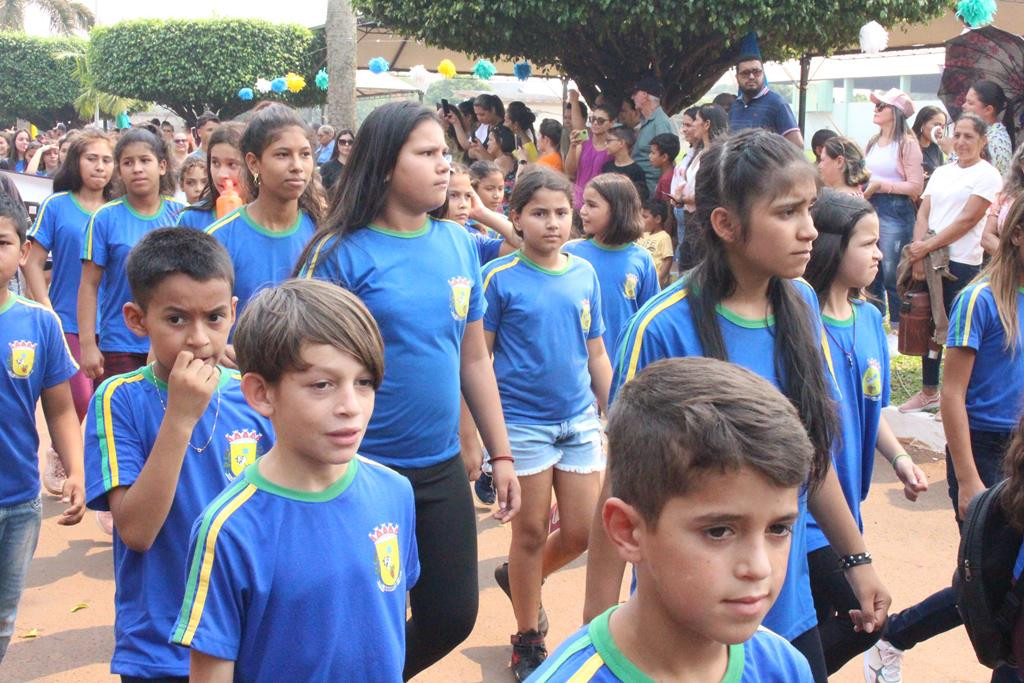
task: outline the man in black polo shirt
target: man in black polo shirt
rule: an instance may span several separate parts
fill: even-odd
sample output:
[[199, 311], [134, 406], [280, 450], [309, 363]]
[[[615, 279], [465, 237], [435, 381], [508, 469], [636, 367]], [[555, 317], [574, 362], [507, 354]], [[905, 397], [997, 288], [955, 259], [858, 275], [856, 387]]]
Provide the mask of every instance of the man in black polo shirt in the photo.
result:
[[802, 149], [804, 145], [803, 139], [790, 105], [782, 96], [768, 88], [765, 83], [763, 65], [759, 57], [752, 55], [744, 55], [737, 60], [736, 70], [740, 96], [732, 105], [729, 111], [730, 130], [733, 132], [748, 128], [763, 128], [782, 135]]

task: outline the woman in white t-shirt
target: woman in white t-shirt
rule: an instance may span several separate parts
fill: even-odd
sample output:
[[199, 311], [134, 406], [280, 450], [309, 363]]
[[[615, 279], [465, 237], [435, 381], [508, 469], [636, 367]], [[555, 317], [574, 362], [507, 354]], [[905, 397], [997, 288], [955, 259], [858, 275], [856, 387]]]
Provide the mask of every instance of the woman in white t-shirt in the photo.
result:
[[[721, 106], [714, 104], [706, 104], [698, 107], [692, 128], [692, 134], [698, 141], [699, 149], [694, 157], [688, 160], [684, 175], [684, 181], [676, 190], [677, 194], [673, 196], [677, 206], [681, 205], [685, 222], [692, 225], [696, 223], [694, 218], [696, 206], [695, 190], [696, 186], [696, 177], [700, 167], [702, 156], [710, 147], [712, 142], [719, 137], [728, 133], [728, 116]], [[678, 251], [678, 268], [680, 272], [691, 269], [700, 259], [699, 248], [700, 243], [694, 230], [690, 230], [688, 235], [684, 229]]]
[[[955, 124], [953, 139], [958, 161], [938, 167], [932, 175], [923, 195], [914, 230], [914, 241], [910, 246], [914, 279], [925, 280], [924, 258], [930, 253], [943, 247], [949, 247], [949, 269], [955, 280], [943, 280], [943, 297], [948, 314], [956, 294], [978, 274], [983, 258], [981, 240], [986, 212], [1002, 188], [1002, 179], [997, 169], [981, 157], [988, 143], [986, 122], [974, 114], [963, 114]], [[924, 357], [922, 365], [923, 389], [898, 408], [902, 412], [913, 412], [939, 405], [939, 370], [941, 359], [941, 350], [933, 357]]]

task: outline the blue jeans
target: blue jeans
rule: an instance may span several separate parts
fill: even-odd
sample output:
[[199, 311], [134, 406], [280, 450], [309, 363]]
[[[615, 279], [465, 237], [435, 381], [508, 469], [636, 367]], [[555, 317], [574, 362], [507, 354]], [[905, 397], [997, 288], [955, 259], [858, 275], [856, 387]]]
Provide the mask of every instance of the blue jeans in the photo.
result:
[[900, 302], [896, 290], [897, 269], [902, 248], [912, 241], [914, 225], [916, 220], [916, 207], [907, 195], [880, 193], [876, 193], [869, 200], [876, 210], [880, 225], [880, 236], [879, 245], [883, 258], [874, 281], [869, 288], [869, 292], [878, 299], [876, 305], [884, 316], [886, 299], [888, 299], [889, 314], [891, 323], [898, 323]]
[[676, 252], [675, 256], [677, 263], [680, 263], [682, 258], [682, 251], [685, 233], [685, 210], [681, 207], [674, 207], [673, 212], [676, 222]]
[[0, 661], [2, 661], [14, 631], [15, 618], [26, 575], [37, 545], [41, 523], [41, 503], [38, 497], [31, 501], [7, 507], [0, 507]]

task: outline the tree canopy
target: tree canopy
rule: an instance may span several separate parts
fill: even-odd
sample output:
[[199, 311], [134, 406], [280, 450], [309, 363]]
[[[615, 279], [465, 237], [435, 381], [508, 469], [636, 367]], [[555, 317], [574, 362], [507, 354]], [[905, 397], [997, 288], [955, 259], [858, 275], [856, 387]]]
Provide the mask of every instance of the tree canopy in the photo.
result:
[[493, 59], [526, 59], [536, 66], [552, 65], [573, 79], [590, 101], [600, 92], [617, 99], [627, 95], [632, 84], [652, 72], [666, 85], [662, 105], [671, 114], [702, 96], [733, 63], [743, 36], [756, 30], [764, 57], [771, 60], [805, 52], [824, 54], [855, 43], [860, 26], [873, 19], [887, 26], [925, 21], [950, 8], [950, 0], [862, 0], [854, 4], [845, 0], [745, 0], [725, 3], [718, 0], [566, 0], [556, 3], [545, 0], [529, 0], [483, 5], [477, 0], [354, 0], [363, 14], [398, 32], [434, 45]]
[[256, 95], [263, 99], [280, 99], [295, 105], [322, 98], [314, 83], [314, 34], [306, 27], [255, 20], [215, 20], [148, 20], [128, 21], [92, 30], [89, 48], [90, 65], [96, 76], [96, 87], [110, 94], [159, 103], [192, 124], [204, 110], [211, 110], [226, 118], [234, 116], [250, 108], [253, 103], [238, 98], [240, 88], [252, 86], [258, 78], [272, 79], [292, 71], [306, 78], [306, 88], [298, 93]]
[[55, 33], [69, 35], [78, 29], [88, 29], [93, 26], [95, 18], [91, 10], [84, 3], [68, 0], [0, 0], [0, 30], [11, 31], [24, 31], [25, 11], [28, 5], [34, 5], [46, 15], [50, 23], [51, 30]]
[[0, 73], [4, 74], [0, 82], [0, 119], [10, 122], [19, 117], [27, 119], [41, 126], [49, 126], [59, 121], [70, 121], [77, 117], [72, 103], [79, 94], [79, 85], [73, 74], [74, 66], [73, 60], [61, 57], [67, 54], [82, 54], [85, 50], [85, 41], [75, 38], [49, 38], [33, 37], [18, 33], [0, 33]]

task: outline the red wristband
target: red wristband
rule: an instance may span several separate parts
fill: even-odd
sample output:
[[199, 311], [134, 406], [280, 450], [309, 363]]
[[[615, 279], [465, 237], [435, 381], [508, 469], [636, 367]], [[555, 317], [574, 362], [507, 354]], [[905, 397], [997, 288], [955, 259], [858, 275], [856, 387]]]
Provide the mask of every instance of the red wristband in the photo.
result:
[[515, 460], [513, 456], [509, 455], [499, 455], [488, 458], [488, 464], [492, 464], [495, 462], [503, 461], [507, 461], [514, 464]]

